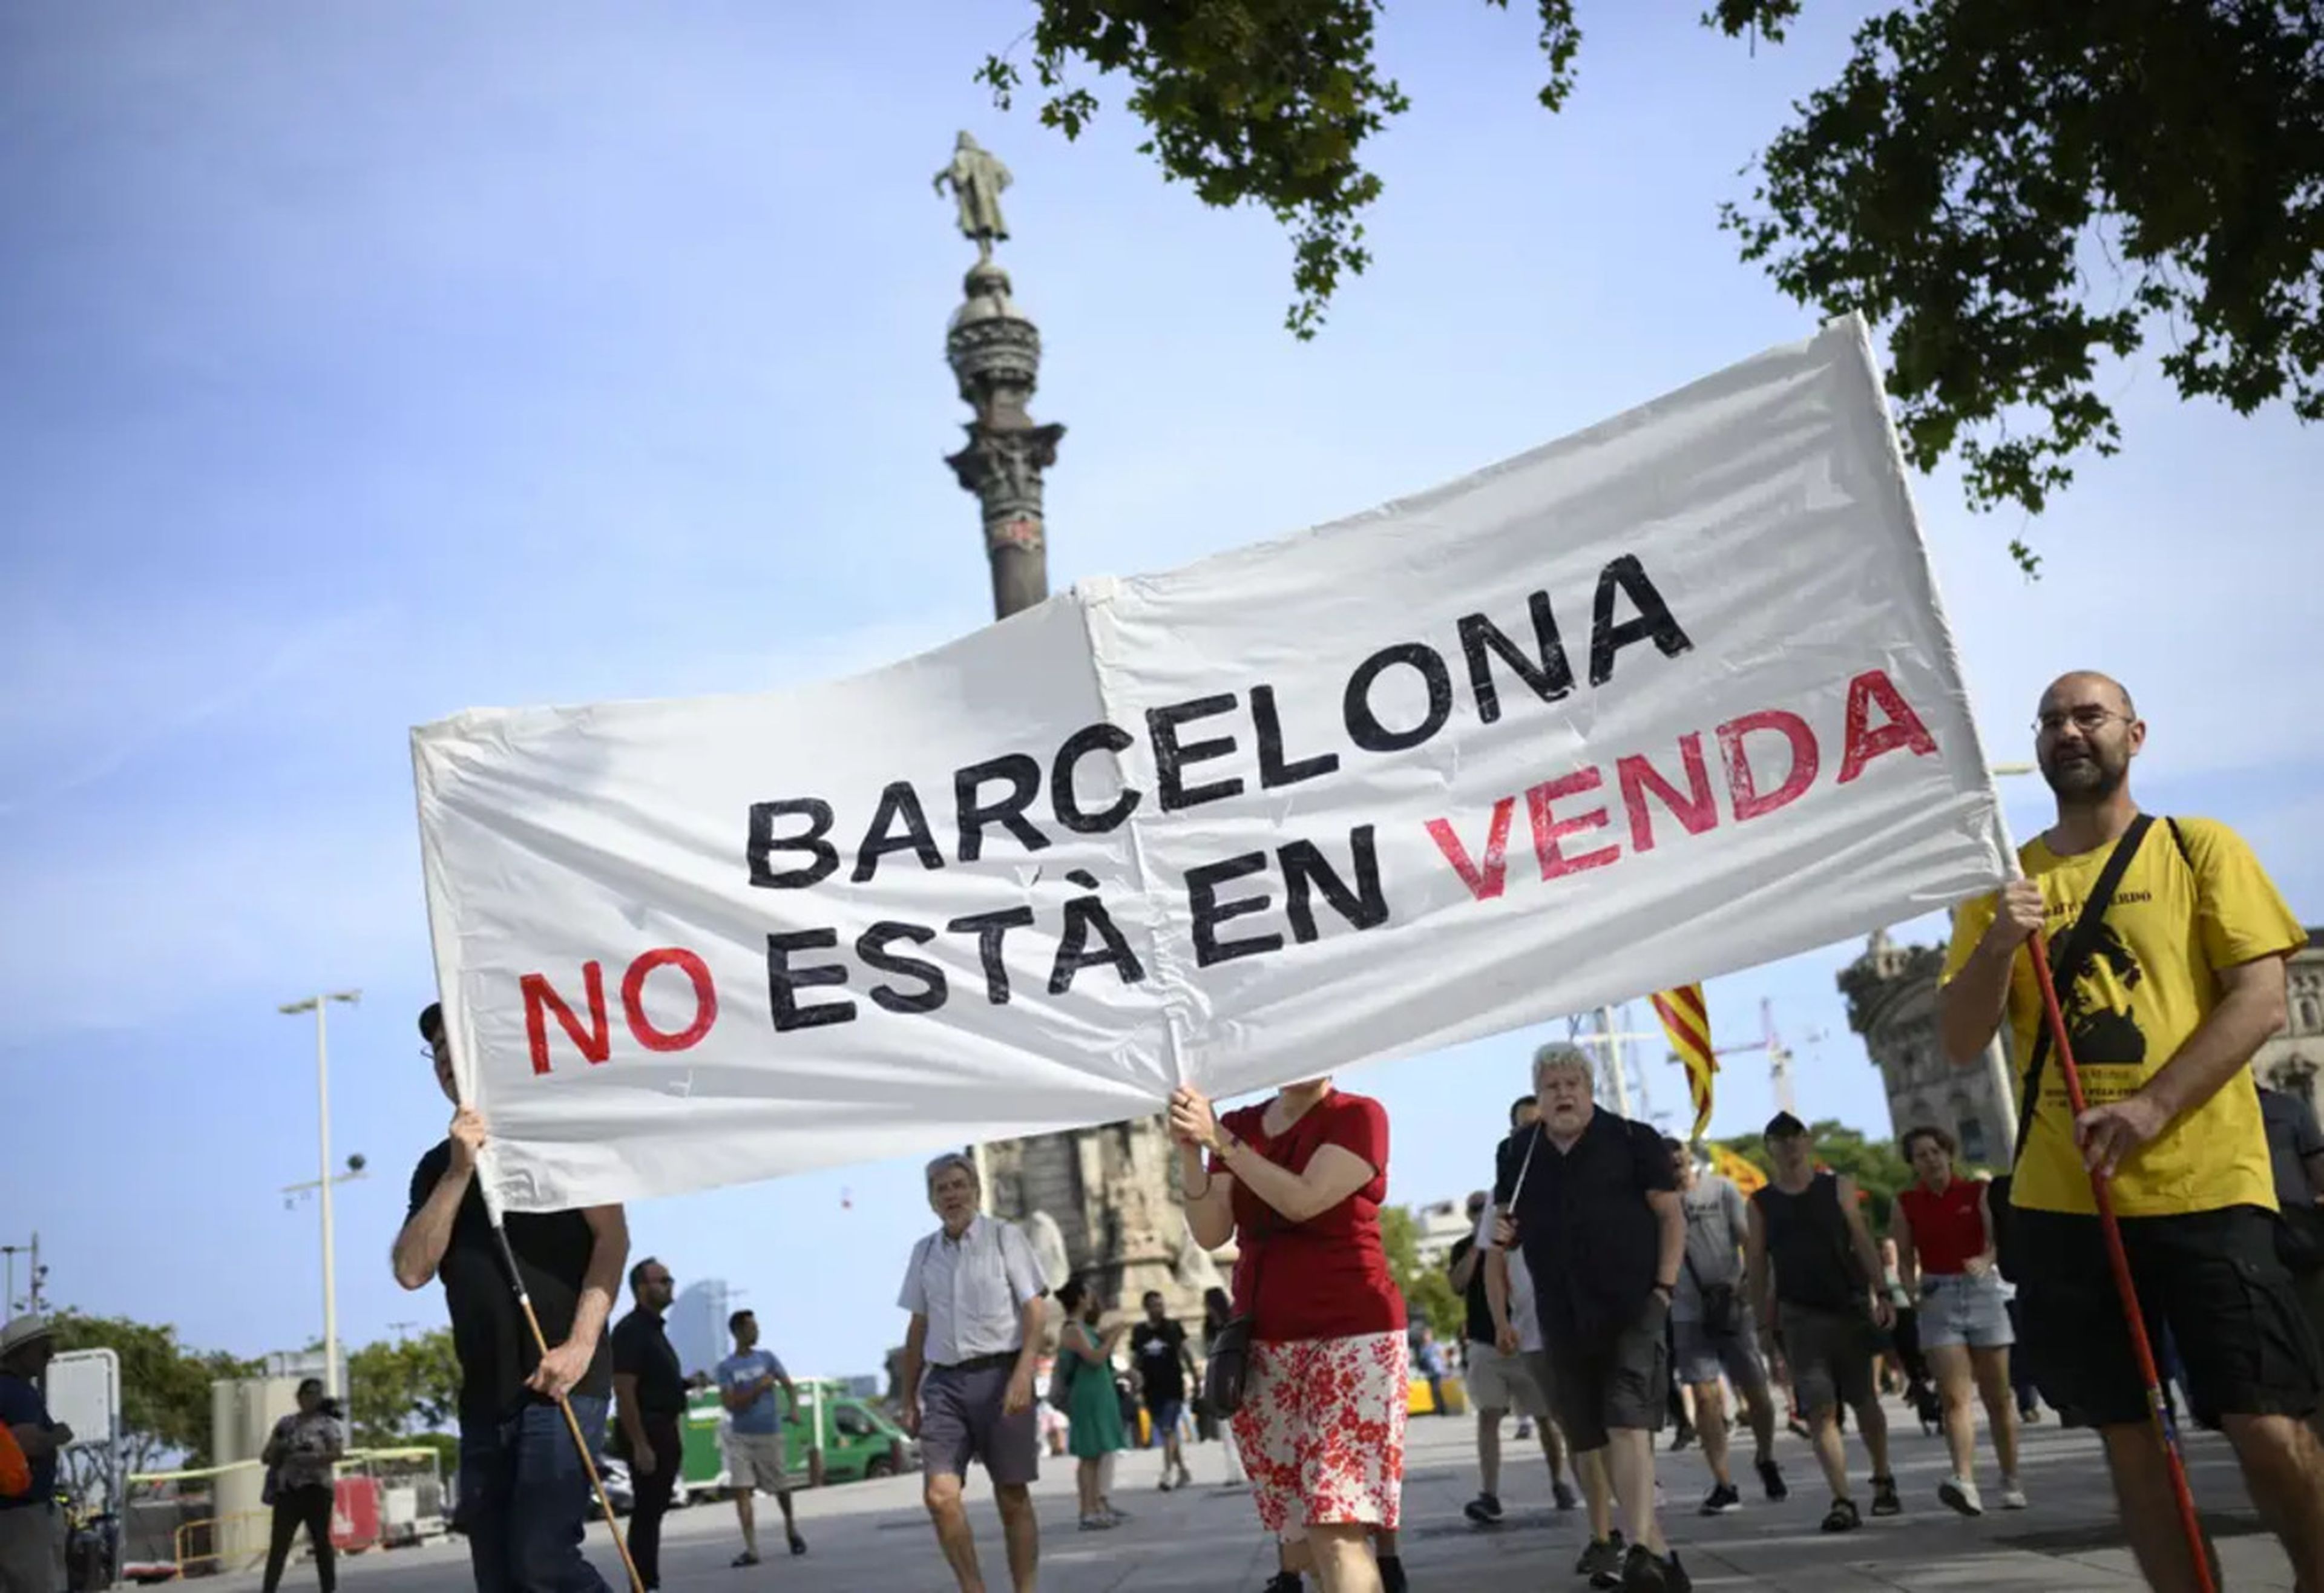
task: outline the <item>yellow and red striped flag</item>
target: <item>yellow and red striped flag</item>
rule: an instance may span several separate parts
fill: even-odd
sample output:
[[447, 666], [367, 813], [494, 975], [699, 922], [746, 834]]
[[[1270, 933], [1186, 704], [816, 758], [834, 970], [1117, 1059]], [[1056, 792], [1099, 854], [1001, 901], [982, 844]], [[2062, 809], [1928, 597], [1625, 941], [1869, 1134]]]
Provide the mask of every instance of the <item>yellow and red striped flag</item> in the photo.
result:
[[1709, 1148], [1713, 1171], [1728, 1178], [1736, 1184], [1739, 1192], [1747, 1197], [1767, 1183], [1766, 1176], [1760, 1169], [1738, 1154], [1722, 1146], [1713, 1144]]
[[1712, 1076], [1718, 1067], [1711, 1045], [1704, 995], [1700, 982], [1655, 993], [1651, 1001], [1676, 1054], [1686, 1071], [1695, 1117], [1690, 1140], [1700, 1140], [1711, 1116], [1713, 1093]]

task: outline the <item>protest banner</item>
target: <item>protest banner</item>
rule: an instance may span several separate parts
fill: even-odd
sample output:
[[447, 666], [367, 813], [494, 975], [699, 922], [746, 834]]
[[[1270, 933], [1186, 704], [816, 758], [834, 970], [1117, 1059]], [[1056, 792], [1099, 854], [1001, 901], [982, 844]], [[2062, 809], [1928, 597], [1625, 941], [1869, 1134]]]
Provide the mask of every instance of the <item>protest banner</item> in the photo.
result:
[[494, 1132], [493, 1192], [510, 1211], [657, 1195], [958, 1143], [1106, 1122], [1153, 1110], [1182, 1080], [1225, 1096], [1499, 1031], [1772, 960], [1950, 905], [2005, 878], [1999, 815], [1929, 569], [1864, 328], [1851, 318], [1572, 437], [1378, 511], [1155, 576], [1094, 581], [930, 653], [859, 677], [795, 690], [690, 701], [465, 713], [413, 732], [430, 927], [456, 1068]]

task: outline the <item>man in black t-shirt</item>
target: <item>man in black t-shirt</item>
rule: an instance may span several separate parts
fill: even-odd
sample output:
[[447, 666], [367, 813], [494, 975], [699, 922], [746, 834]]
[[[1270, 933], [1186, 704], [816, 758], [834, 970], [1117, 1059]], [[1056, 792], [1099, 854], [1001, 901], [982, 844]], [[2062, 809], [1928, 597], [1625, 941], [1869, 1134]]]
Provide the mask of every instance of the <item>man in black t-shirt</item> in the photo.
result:
[[1550, 1404], [1578, 1460], [1600, 1451], [1630, 1535], [1626, 1557], [1613, 1535], [1594, 1539], [1579, 1570], [1600, 1587], [1618, 1586], [1636, 1593], [1685, 1593], [1692, 1582], [1664, 1539], [1655, 1508], [1653, 1433], [1662, 1423], [1666, 1397], [1665, 1325], [1684, 1251], [1685, 1219], [1658, 1129], [1594, 1109], [1591, 1060], [1575, 1045], [1553, 1044], [1536, 1052], [1534, 1074], [1541, 1120], [1501, 1161], [1493, 1203], [1504, 1216], [1495, 1233], [1497, 1245], [1519, 1244], [1530, 1276], [1545, 1350], [1540, 1360]]
[[1155, 1443], [1164, 1450], [1160, 1483], [1164, 1491], [1189, 1486], [1193, 1480], [1184, 1460], [1180, 1427], [1193, 1365], [1185, 1328], [1167, 1317], [1166, 1299], [1159, 1292], [1148, 1292], [1142, 1299], [1146, 1318], [1129, 1335], [1131, 1358], [1139, 1377], [1142, 1402], [1151, 1420]]
[[[593, 1450], [602, 1440], [612, 1382], [604, 1330], [626, 1256], [628, 1238], [623, 1208], [614, 1204], [561, 1213], [507, 1213], [504, 1231], [550, 1350], [541, 1355], [519, 1306], [475, 1173], [487, 1127], [474, 1108], [458, 1108], [447, 1139], [422, 1156], [411, 1179], [409, 1214], [392, 1248], [393, 1275], [408, 1291], [442, 1281], [460, 1370], [457, 1526], [467, 1535], [477, 1593], [605, 1593], [605, 1582], [580, 1552], [590, 1494], [586, 1473], [557, 1404], [566, 1399]], [[441, 1089], [456, 1105], [458, 1097], [439, 1007], [432, 1002], [419, 1017]]]
[[629, 1541], [632, 1561], [648, 1593], [659, 1588], [659, 1554], [662, 1520], [670, 1507], [683, 1465], [683, 1423], [689, 1395], [679, 1358], [665, 1331], [665, 1315], [674, 1297], [674, 1278], [666, 1266], [649, 1257], [632, 1267], [629, 1280], [636, 1304], [615, 1326], [612, 1334], [613, 1374], [620, 1433], [631, 1472], [633, 1496]]

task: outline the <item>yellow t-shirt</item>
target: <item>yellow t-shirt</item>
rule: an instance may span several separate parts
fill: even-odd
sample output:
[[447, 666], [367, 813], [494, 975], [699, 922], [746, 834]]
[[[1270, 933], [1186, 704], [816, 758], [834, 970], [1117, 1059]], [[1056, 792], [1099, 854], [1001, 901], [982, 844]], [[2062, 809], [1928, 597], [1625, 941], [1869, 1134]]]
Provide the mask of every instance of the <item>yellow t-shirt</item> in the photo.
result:
[[[2172, 1059], [2220, 999], [2219, 971], [2300, 949], [2308, 938], [2245, 842], [2226, 825], [2200, 818], [2176, 821], [2184, 852], [2158, 816], [2125, 875], [2080, 978], [2059, 993], [2089, 1104], [2102, 1105], [2133, 1094]], [[2116, 1210], [2126, 1216], [2173, 1215], [2246, 1204], [2275, 1210], [2272, 1167], [2254, 1081], [2247, 1068], [2122, 1164], [2112, 1183]], [[2073, 1129], [2062, 1074], [2053, 1054], [2045, 1060], [2038, 1109], [2012, 1189], [2015, 1206], [2090, 1214], [2095, 1205]], [[2066, 936], [2104, 867], [2111, 846], [2061, 859], [2039, 838], [2020, 848], [2020, 863], [2044, 893], [2047, 932], [2054, 942]], [[2014, 962], [2007, 1006], [2021, 1095], [2043, 1010], [2029, 946]], [[1973, 952], [1993, 919], [1997, 899], [1990, 895], [1959, 908], [1942, 980], [1949, 983]]]

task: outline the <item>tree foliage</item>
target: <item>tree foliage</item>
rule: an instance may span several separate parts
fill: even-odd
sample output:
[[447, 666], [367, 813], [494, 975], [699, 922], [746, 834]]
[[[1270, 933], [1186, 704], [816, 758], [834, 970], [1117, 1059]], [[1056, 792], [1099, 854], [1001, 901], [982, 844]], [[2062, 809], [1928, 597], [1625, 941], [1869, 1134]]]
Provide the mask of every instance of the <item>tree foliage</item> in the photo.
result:
[[193, 1350], [180, 1342], [173, 1326], [144, 1324], [124, 1318], [93, 1316], [67, 1309], [54, 1319], [59, 1350], [111, 1349], [119, 1358], [123, 1419], [129, 1470], [144, 1471], [172, 1457], [189, 1468], [208, 1464], [212, 1434], [211, 1385], [215, 1380], [253, 1375], [260, 1365], [223, 1352]]
[[[2158, 330], [2171, 342], [2161, 366], [2182, 396], [2220, 399], [2242, 414], [2281, 400], [2308, 420], [2324, 411], [2324, 5], [2310, 0], [1907, 0], [1862, 23], [1840, 78], [1812, 95], [1759, 156], [1750, 199], [1726, 207], [1722, 223], [1787, 296], [1828, 316], [1858, 309], [1890, 334], [1889, 384], [1906, 454], [1922, 469], [1957, 457], [1972, 506], [2040, 509], [2070, 480], [2073, 456], [2116, 450], [2120, 428], [2098, 387], [2103, 358], [2131, 356]], [[1376, 0], [1039, 0], [1029, 57], [1045, 124], [1074, 138], [1099, 109], [1078, 69], [1127, 80], [1126, 106], [1149, 131], [1142, 149], [1208, 206], [1263, 205], [1290, 231], [1296, 249], [1288, 328], [1312, 338], [1342, 281], [1369, 264], [1362, 216], [1382, 190], [1361, 150], [1409, 101], [1373, 57]], [[1559, 110], [1574, 85], [1582, 35], [1572, 0], [1536, 0], [1545, 108]], [[1715, 0], [1701, 22], [1731, 37], [1779, 42], [1803, 0]], [[978, 70], [1005, 107], [1025, 80], [1007, 51]]]
[[[1865, 1194], [1873, 1228], [1877, 1233], [1886, 1230], [1895, 1194], [1913, 1182], [1912, 1169], [1891, 1140], [1872, 1140], [1860, 1130], [1827, 1119], [1811, 1124], [1817, 1165], [1853, 1178]], [[1773, 1168], [1760, 1136], [1746, 1135], [1718, 1142], [1772, 1175]]]
[[359, 1447], [389, 1447], [413, 1442], [414, 1435], [440, 1430], [454, 1418], [461, 1379], [449, 1329], [439, 1329], [421, 1336], [370, 1343], [348, 1356], [349, 1420], [353, 1441]]
[[1465, 1331], [1465, 1303], [1452, 1288], [1448, 1275], [1441, 1268], [1423, 1266], [1418, 1256], [1418, 1226], [1409, 1211], [1401, 1207], [1383, 1207], [1379, 1213], [1383, 1247], [1391, 1280], [1405, 1298], [1408, 1314], [1416, 1324], [1424, 1321], [1434, 1328], [1440, 1341], [1457, 1344]]

